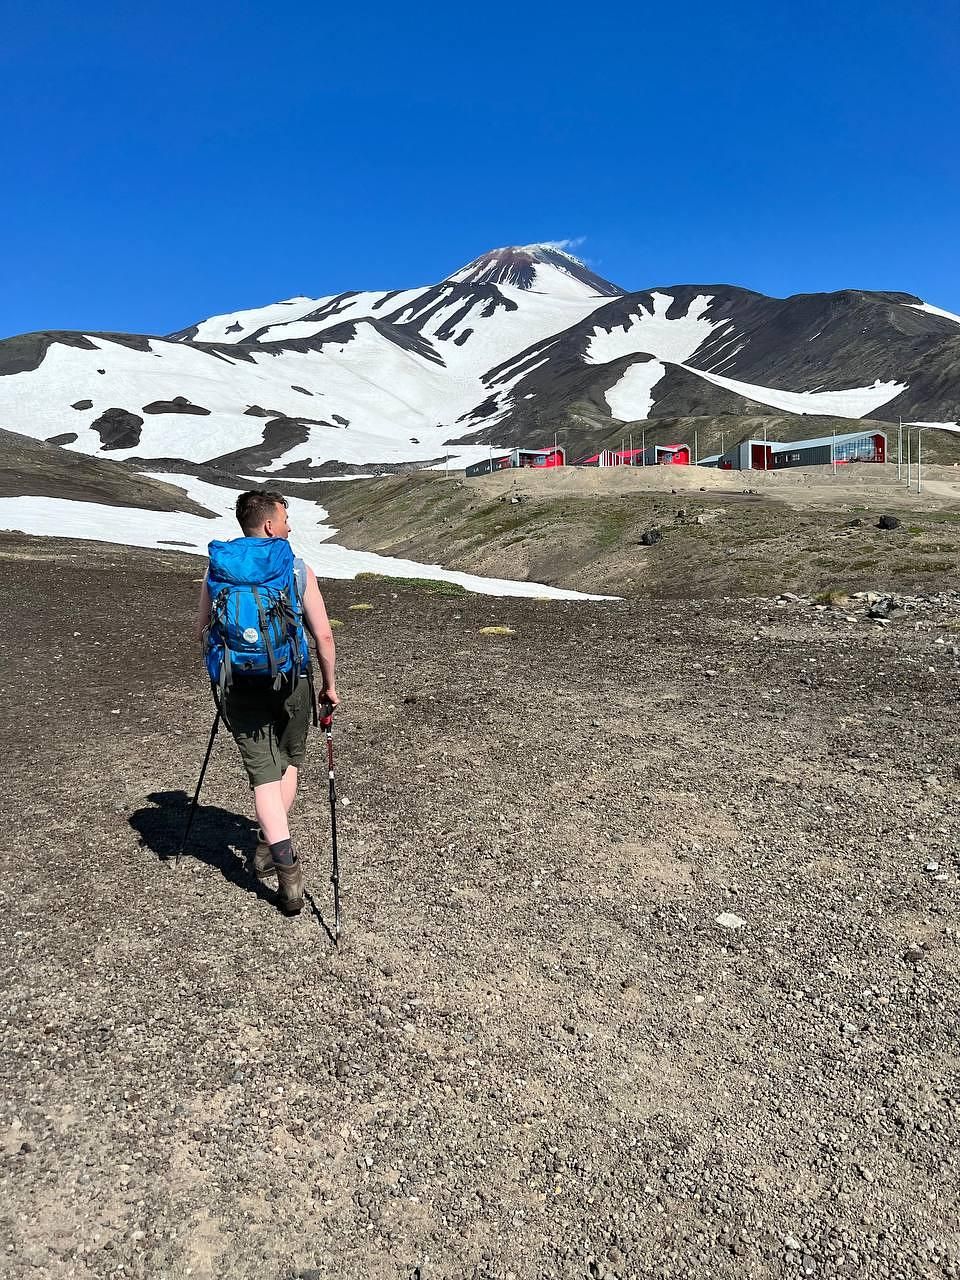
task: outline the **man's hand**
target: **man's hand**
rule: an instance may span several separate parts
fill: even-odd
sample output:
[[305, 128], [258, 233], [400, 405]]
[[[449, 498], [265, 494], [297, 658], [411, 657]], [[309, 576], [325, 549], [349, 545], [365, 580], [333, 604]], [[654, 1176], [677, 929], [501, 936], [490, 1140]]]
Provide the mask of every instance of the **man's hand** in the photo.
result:
[[329, 686], [323, 690], [321, 697], [321, 702], [327, 705], [332, 709], [340, 705], [340, 698], [334, 686]]

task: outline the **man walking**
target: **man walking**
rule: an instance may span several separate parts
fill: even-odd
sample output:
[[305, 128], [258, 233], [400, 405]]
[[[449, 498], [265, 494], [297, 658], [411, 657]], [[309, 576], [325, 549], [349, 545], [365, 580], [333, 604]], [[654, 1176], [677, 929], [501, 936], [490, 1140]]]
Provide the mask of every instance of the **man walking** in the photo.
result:
[[[252, 868], [260, 880], [278, 876], [279, 905], [286, 914], [298, 914], [303, 908], [303, 871], [290, 837], [288, 817], [296, 796], [299, 770], [305, 756], [312, 706], [312, 681], [307, 669], [300, 679], [302, 663], [310, 664], [303, 628], [314, 638], [322, 681], [322, 701], [331, 709], [340, 704], [335, 685], [335, 647], [330, 624], [314, 571], [285, 547], [274, 546], [274, 540], [287, 541], [291, 532], [286, 499], [276, 491], [260, 489], [240, 494], [235, 511], [243, 536], [228, 543], [210, 543], [210, 561], [198, 600], [197, 635], [203, 639], [208, 672], [219, 685], [223, 718], [236, 741], [253, 790], [259, 835]], [[231, 618], [240, 622], [247, 600], [252, 601], [254, 625], [242, 627], [239, 640], [231, 631]], [[283, 591], [274, 590], [265, 579], [289, 571]]]

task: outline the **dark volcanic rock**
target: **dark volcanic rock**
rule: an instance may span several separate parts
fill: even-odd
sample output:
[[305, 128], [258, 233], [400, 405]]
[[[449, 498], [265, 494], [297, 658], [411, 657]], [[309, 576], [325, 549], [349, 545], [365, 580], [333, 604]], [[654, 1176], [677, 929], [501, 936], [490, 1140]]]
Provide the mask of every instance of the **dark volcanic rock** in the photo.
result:
[[46, 438], [46, 443], [58, 446], [68, 445], [74, 443], [78, 438], [78, 434], [74, 432], [68, 432]]
[[101, 439], [101, 450], [125, 449], [134, 447], [140, 442], [143, 418], [129, 411], [119, 407], [110, 407], [91, 424], [91, 428], [98, 433]]
[[211, 460], [209, 465], [237, 472], [256, 470], [271, 463], [294, 446], [305, 442], [310, 438], [309, 425], [328, 425], [312, 420], [303, 420], [278, 415], [264, 425], [262, 443], [227, 453]]
[[168, 413], [206, 416], [210, 414], [209, 409], [193, 404], [184, 396], [178, 396], [170, 401], [156, 400], [142, 407], [141, 412], [148, 414], [161, 414]]
[[89, 399], [82, 399], [73, 403], [71, 407], [76, 410], [85, 410], [91, 408], [93, 405], [93, 401]]
[[44, 358], [50, 346], [58, 342], [68, 346], [89, 350], [96, 350], [95, 344], [81, 333], [52, 331], [19, 335], [0, 341], [0, 376], [36, 370]]
[[895, 530], [901, 526], [901, 522], [899, 518], [886, 514], [879, 517], [877, 525], [878, 528], [886, 530]]

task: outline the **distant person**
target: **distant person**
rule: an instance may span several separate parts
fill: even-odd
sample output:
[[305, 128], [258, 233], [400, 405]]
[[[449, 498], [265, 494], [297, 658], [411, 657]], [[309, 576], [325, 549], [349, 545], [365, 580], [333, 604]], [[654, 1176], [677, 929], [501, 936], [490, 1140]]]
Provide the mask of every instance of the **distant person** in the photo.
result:
[[279, 904], [285, 914], [298, 914], [303, 908], [303, 870], [290, 836], [288, 817], [296, 796], [299, 770], [305, 757], [310, 719], [318, 721], [307, 631], [316, 645], [322, 682], [321, 701], [331, 710], [340, 704], [335, 685], [335, 647], [330, 624], [314, 571], [292, 552], [288, 540], [290, 532], [286, 499], [276, 491], [260, 489], [240, 494], [235, 512], [244, 536], [228, 541], [210, 542], [208, 568], [199, 596], [196, 631], [203, 641], [206, 666], [225, 723], [236, 741], [252, 787], [259, 832], [251, 869], [261, 881], [277, 875]]

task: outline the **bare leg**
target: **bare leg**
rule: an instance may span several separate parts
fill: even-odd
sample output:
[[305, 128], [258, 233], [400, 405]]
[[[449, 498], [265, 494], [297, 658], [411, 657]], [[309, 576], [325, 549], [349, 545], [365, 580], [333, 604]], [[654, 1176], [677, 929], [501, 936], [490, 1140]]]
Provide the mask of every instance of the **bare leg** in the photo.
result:
[[284, 807], [288, 815], [295, 801], [298, 783], [298, 769], [294, 766], [288, 766], [283, 773], [281, 781], [281, 788]]
[[253, 788], [257, 820], [267, 842], [273, 844], [289, 839], [289, 829], [287, 821], [287, 808], [283, 792], [283, 782], [277, 781], [259, 785]]

